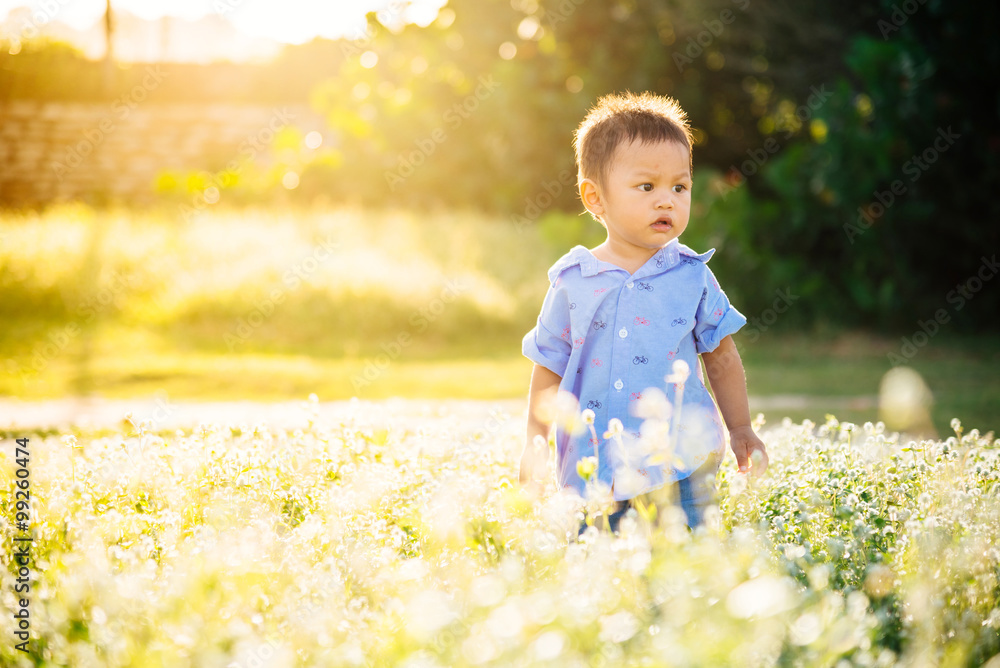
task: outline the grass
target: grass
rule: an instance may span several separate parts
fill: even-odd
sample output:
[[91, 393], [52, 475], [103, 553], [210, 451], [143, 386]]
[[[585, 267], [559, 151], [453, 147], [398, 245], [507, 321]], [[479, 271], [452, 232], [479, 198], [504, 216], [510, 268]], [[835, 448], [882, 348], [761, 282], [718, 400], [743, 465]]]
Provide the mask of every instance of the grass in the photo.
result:
[[[0, 394], [27, 400], [69, 396], [82, 391], [109, 398], [128, 398], [164, 392], [174, 400], [229, 400], [282, 401], [315, 393], [325, 401], [357, 398], [381, 399], [390, 397], [496, 399], [525, 398], [531, 365], [512, 344], [486, 355], [455, 356], [448, 350], [410, 355], [407, 350], [392, 358], [382, 352], [352, 357], [255, 353], [232, 354], [169, 348], [169, 342], [150, 332], [139, 334], [135, 330], [110, 328], [94, 343], [92, 357], [85, 361], [71, 353], [53, 360], [43, 371], [23, 382], [15, 375], [0, 376]], [[742, 348], [753, 413], [763, 412], [771, 424], [784, 419], [822, 421], [829, 412], [858, 423], [879, 419], [876, 401], [882, 376], [890, 368], [885, 355], [893, 342], [857, 334], [842, 334], [829, 338], [785, 334], [763, 338]], [[1000, 430], [997, 408], [1000, 404], [1000, 352], [993, 341], [963, 341], [926, 350], [911, 364], [924, 378], [935, 398], [932, 410], [933, 423], [939, 432], [946, 433], [952, 417], [983, 430]]]
[[[219, 210], [188, 221], [169, 209], [96, 211], [79, 205], [0, 215], [0, 316], [5, 324], [0, 333], [0, 394], [35, 400], [89, 392], [108, 397], [130, 397], [165, 392], [175, 400], [280, 400], [317, 393], [322, 399], [420, 397], [524, 398], [530, 365], [520, 354], [520, 339], [533, 324], [545, 288], [544, 271], [570, 244], [594, 242], [594, 229], [580, 217], [555, 214], [519, 231], [500, 221], [465, 212], [445, 212], [422, 221], [404, 212]], [[746, 365], [753, 412], [763, 411], [769, 420], [822, 420], [830, 411], [857, 422], [878, 418], [874, 399], [899, 340], [866, 333], [819, 330], [796, 332], [780, 321], [751, 344], [737, 339]], [[933, 393], [932, 423], [941, 434], [954, 416], [983, 429], [1000, 428], [1000, 338], [947, 339], [947, 331], [937, 336], [910, 361]]]

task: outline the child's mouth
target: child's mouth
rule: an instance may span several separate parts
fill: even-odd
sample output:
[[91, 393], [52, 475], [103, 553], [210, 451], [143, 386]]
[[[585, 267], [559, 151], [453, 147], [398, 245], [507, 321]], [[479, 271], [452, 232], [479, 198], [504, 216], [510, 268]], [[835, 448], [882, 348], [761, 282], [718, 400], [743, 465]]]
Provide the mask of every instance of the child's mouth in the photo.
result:
[[657, 230], [664, 231], [672, 229], [672, 222], [668, 217], [667, 219], [661, 219], [653, 223], [652, 227]]

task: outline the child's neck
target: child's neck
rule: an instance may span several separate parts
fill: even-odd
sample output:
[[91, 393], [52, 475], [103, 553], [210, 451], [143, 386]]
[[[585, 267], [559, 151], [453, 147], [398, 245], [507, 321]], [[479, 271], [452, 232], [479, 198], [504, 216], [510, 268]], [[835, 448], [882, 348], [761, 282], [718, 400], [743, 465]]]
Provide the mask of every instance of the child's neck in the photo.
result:
[[605, 242], [596, 247], [591, 249], [591, 253], [599, 260], [613, 264], [625, 270], [631, 275], [635, 274], [652, 256], [661, 249], [646, 249], [648, 252], [639, 253], [627, 255], [617, 252]]

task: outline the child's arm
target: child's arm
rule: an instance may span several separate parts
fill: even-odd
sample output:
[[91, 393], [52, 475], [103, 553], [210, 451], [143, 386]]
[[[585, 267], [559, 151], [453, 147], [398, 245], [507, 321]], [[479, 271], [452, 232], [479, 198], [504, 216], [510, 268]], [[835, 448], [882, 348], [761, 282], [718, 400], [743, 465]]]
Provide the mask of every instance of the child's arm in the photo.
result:
[[746, 472], [749, 465], [757, 475], [762, 474], [768, 466], [768, 457], [764, 444], [752, 429], [746, 387], [745, 373], [740, 356], [731, 336], [726, 336], [714, 351], [702, 354], [707, 374], [724, 420], [730, 432], [730, 444], [741, 472]]
[[[551, 405], [562, 378], [545, 367], [536, 363], [533, 369], [529, 392], [527, 427], [527, 437], [520, 464], [519, 482], [535, 493], [540, 492], [540, 484], [550, 475], [548, 464], [548, 439], [551, 423], [545, 420], [545, 404]], [[534, 438], [539, 435], [547, 441], [544, 451], [535, 447]]]

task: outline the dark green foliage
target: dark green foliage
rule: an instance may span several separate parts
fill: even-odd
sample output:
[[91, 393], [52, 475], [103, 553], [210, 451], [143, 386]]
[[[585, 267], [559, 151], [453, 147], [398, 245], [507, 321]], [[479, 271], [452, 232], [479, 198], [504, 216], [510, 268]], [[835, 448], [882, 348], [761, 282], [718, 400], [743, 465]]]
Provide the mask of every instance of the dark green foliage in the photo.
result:
[[[791, 144], [762, 167], [759, 176], [750, 179], [750, 199], [727, 192], [713, 210], [723, 220], [741, 219], [747, 233], [732, 236], [738, 247], [727, 250], [727, 260], [737, 266], [736, 275], [755, 275], [759, 282], [740, 296], [753, 310], [765, 308], [775, 289], [790, 283], [798, 288], [809, 313], [840, 324], [888, 326], [908, 330], [942, 312], [954, 331], [995, 324], [999, 293], [991, 282], [989, 265], [1000, 240], [995, 224], [998, 206], [988, 184], [1000, 168], [1000, 137], [996, 129], [998, 102], [996, 83], [969, 77], [970, 63], [990, 69], [1000, 66], [997, 49], [980, 50], [981, 14], [927, 4], [888, 37], [857, 35], [843, 58], [851, 72], [829, 83], [829, 98], [807, 122], [825, 124], [825, 138], [810, 137], [805, 127]], [[981, 271], [982, 289], [973, 280], [965, 297], [957, 290]], [[892, 4], [885, 3], [884, 18], [892, 15]]]
[[[997, 5], [924, 0], [812, 4], [777, 0], [619, 0], [608, 2], [574, 0], [506, 1], [452, 0], [437, 22], [392, 33], [369, 14], [369, 35], [360, 40], [322, 41], [289, 48], [271, 65], [173, 65], [156, 102], [309, 103], [326, 118], [332, 138], [300, 172], [300, 188], [286, 193], [275, 179], [243, 179], [226, 201], [245, 201], [266, 195], [372, 206], [390, 205], [431, 212], [440, 207], [477, 208], [525, 226], [557, 212], [579, 213], [572, 142], [574, 128], [600, 94], [648, 90], [678, 97], [697, 129], [694, 159], [698, 208], [685, 242], [718, 248], [717, 272], [748, 316], [761, 315], [783, 288], [800, 297], [778, 328], [813, 322], [873, 326], [909, 333], [944, 308], [950, 332], [978, 330], [995, 324], [1000, 292], [992, 282], [961, 304], [948, 296], [998, 250], [1000, 203], [992, 193], [1000, 175], [1000, 95], [995, 74], [1000, 68], [1000, 46], [990, 33], [1000, 20]], [[0, 99], [90, 100], [99, 95], [100, 68], [61, 46], [51, 45], [0, 57]], [[942, 133], [957, 138], [924, 169], [913, 165]], [[601, 232], [586, 216], [591, 228], [552, 237], [571, 245]], [[142, 66], [117, 72], [122, 88], [142, 77]], [[735, 189], [719, 188], [712, 172], [723, 172]], [[366, 50], [379, 55], [372, 68], [360, 64]], [[517, 46], [513, 58], [501, 58], [501, 44]]]

